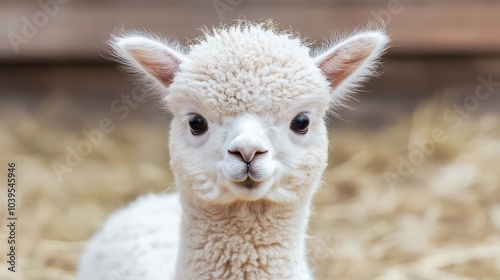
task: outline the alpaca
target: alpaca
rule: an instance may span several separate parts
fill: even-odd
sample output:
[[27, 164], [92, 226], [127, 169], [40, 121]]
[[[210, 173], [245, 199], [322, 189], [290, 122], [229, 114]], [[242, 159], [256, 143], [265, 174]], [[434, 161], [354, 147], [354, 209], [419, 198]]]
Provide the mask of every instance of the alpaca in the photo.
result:
[[160, 90], [172, 117], [170, 128], [170, 162], [178, 193], [145, 196], [113, 214], [89, 244], [82, 257], [78, 276], [80, 280], [147, 279], [232, 279], [313, 279], [313, 272], [307, 265], [305, 240], [312, 198], [319, 186], [327, 163], [328, 140], [325, 119], [330, 108], [341, 104], [362, 80], [374, 72], [378, 60], [389, 39], [382, 30], [361, 31], [313, 52], [305, 42], [289, 32], [277, 31], [275, 27], [266, 23], [241, 22], [233, 26], [205, 30], [202, 37], [185, 50], [178, 45], [141, 33], [114, 37], [111, 43], [118, 58], [145, 80]]

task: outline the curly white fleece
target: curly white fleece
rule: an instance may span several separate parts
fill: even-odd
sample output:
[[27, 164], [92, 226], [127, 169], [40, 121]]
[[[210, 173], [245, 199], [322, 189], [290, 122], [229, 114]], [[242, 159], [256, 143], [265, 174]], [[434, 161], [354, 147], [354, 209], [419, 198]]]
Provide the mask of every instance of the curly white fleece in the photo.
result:
[[178, 195], [174, 194], [165, 194], [161, 195], [148, 195], [140, 198], [126, 207], [112, 214], [99, 233], [95, 235], [92, 241], [87, 247], [85, 252], [81, 259], [78, 279], [99, 280], [107, 280], [172, 279], [176, 261], [176, 257], [179, 247], [179, 234], [181, 211]]
[[189, 63], [181, 64], [179, 73], [176, 78], [178, 82], [173, 84], [169, 91], [173, 94], [168, 98], [175, 98], [176, 95], [186, 93], [182, 90], [187, 84], [180, 81], [189, 82], [190, 87], [194, 88], [197, 92], [188, 89], [189, 93], [193, 94], [212, 110], [223, 116], [247, 113], [263, 113], [278, 114], [293, 104], [297, 102], [297, 98], [305, 93], [314, 94], [316, 98], [323, 98], [325, 107], [328, 106], [329, 90], [327, 81], [318, 68], [312, 61], [309, 54], [310, 49], [302, 44], [300, 40], [287, 33], [281, 34], [271, 29], [266, 29], [260, 26], [234, 26], [227, 29], [217, 30], [206, 35], [206, 39], [191, 47], [189, 53]]
[[[170, 132], [170, 149], [171, 163], [179, 193], [174, 195], [147, 196], [112, 215], [103, 228], [93, 239], [82, 258], [78, 278], [82, 280], [168, 279], [189, 280], [220, 279], [237, 280], [269, 279], [308, 280], [313, 278], [306, 260], [305, 239], [312, 197], [318, 188], [327, 162], [328, 140], [324, 118], [331, 102], [335, 101], [334, 88], [349, 88], [370, 74], [387, 41], [385, 34], [372, 32], [357, 35], [330, 49], [317, 57], [311, 57], [310, 49], [294, 36], [276, 31], [261, 24], [246, 23], [208, 32], [184, 54], [157, 40], [133, 35], [114, 43], [118, 56], [168, 92], [166, 100], [173, 115]], [[258, 142], [265, 146], [266, 154], [255, 160], [258, 168], [274, 167], [272, 175], [254, 189], [247, 190], [224, 177], [224, 168], [232, 168], [227, 146], [237, 135], [248, 137], [245, 143]], [[209, 124], [209, 131], [199, 136], [191, 135], [187, 121], [192, 113], [202, 115]], [[299, 114], [306, 114], [310, 120], [309, 131], [303, 136], [290, 130], [290, 121]], [[255, 135], [246, 136], [244, 124], [250, 123], [257, 131]]]

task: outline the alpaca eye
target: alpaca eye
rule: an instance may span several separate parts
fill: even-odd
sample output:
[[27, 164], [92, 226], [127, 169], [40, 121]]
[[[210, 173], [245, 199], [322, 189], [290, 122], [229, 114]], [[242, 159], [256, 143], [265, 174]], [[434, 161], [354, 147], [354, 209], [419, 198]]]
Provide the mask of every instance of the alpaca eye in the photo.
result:
[[306, 134], [308, 130], [309, 124], [309, 118], [304, 114], [299, 114], [292, 120], [290, 125], [290, 129], [299, 134]]
[[190, 119], [189, 120], [189, 125], [191, 129], [191, 133], [194, 135], [200, 135], [204, 133], [208, 130], [208, 124], [206, 120], [206, 119], [199, 115], [192, 115]]

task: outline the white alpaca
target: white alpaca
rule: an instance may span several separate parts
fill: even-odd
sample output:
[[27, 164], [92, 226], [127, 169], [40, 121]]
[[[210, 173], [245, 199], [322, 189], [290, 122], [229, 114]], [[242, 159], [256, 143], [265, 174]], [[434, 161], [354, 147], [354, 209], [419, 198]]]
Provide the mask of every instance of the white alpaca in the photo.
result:
[[263, 24], [241, 23], [235, 26], [218, 29], [208, 32], [185, 52], [175, 45], [141, 34], [115, 38], [112, 44], [119, 58], [161, 89], [173, 118], [170, 127], [170, 156], [178, 194], [148, 195], [112, 215], [103, 228], [92, 240], [82, 258], [78, 276], [80, 280], [147, 279], [190, 279], [194, 280], [213, 279], [313, 279], [306, 260], [305, 238], [313, 194], [318, 188], [327, 163], [328, 138], [324, 118], [330, 106], [341, 101], [347, 92], [372, 73], [389, 39], [381, 30], [360, 32], [315, 54], [298, 38]]

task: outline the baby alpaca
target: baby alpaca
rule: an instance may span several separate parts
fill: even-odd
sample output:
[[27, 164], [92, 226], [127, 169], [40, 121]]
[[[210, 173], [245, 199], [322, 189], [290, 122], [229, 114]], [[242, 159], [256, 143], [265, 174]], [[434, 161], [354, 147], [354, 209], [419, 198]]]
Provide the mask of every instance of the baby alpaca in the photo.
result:
[[308, 280], [314, 278], [306, 260], [305, 239], [312, 197], [318, 188], [327, 163], [328, 138], [324, 119], [330, 107], [341, 103], [347, 93], [373, 72], [388, 40], [383, 31], [362, 31], [313, 53], [303, 41], [291, 34], [277, 31], [270, 25], [244, 22], [207, 32], [186, 50], [177, 45], [142, 34], [131, 34], [114, 38], [112, 45], [118, 57], [128, 66], [164, 93], [164, 99], [173, 117], [170, 127], [170, 162], [179, 194], [148, 195], [112, 215], [101, 230], [92, 240], [82, 258], [78, 276], [80, 280], [165, 279], [191, 280], [228, 279], [267, 279]]

